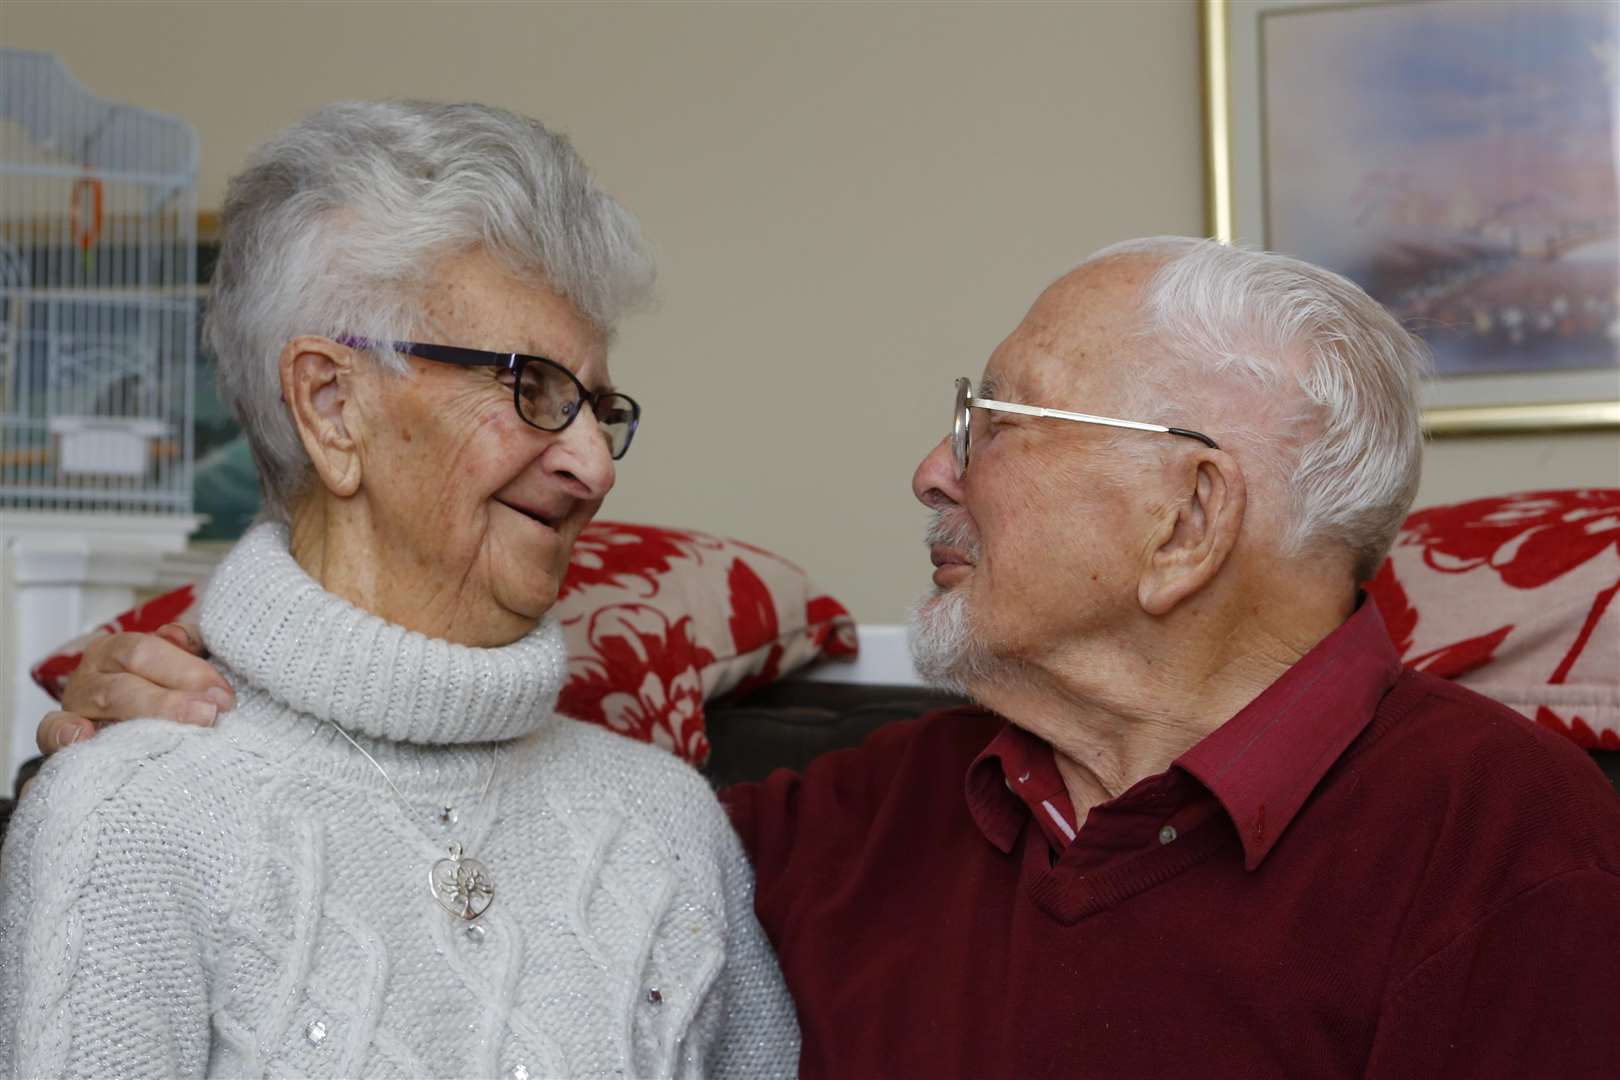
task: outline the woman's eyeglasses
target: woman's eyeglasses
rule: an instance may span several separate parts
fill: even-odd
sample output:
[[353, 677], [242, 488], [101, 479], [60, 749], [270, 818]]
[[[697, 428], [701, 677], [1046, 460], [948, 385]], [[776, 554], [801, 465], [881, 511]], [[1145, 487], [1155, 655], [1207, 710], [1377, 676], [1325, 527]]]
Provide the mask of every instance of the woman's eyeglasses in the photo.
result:
[[559, 432], [567, 428], [588, 405], [615, 461], [625, 455], [639, 424], [640, 406], [631, 396], [615, 391], [591, 392], [563, 365], [544, 357], [411, 342], [394, 342], [387, 346], [362, 338], [340, 337], [333, 340], [357, 350], [386, 348], [426, 360], [472, 367], [492, 367], [513, 373], [513, 394], [515, 411], [523, 421], [542, 431]]

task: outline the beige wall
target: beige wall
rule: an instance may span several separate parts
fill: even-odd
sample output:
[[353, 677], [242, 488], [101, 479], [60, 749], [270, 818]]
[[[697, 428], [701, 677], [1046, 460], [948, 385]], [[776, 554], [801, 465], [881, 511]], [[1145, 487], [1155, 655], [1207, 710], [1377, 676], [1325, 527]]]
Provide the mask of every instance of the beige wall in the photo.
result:
[[[696, 526], [764, 543], [800, 561], [865, 621], [897, 621], [928, 576], [908, 474], [944, 429], [951, 377], [973, 373], [1043, 285], [1094, 247], [1129, 235], [1203, 231], [1197, 5], [1191, 0], [1019, 4], [419, 3], [6, 3], [0, 5], [0, 42], [56, 51], [95, 92], [190, 118], [203, 137], [202, 204], [217, 206], [224, 180], [251, 144], [328, 99], [398, 95], [486, 100], [531, 113], [568, 132], [610, 188], [639, 214], [661, 257], [661, 303], [625, 329], [613, 374], [647, 405], [648, 422], [606, 511], [610, 516]], [[1423, 501], [1566, 483], [1620, 484], [1620, 436], [1593, 435], [1437, 444]]]

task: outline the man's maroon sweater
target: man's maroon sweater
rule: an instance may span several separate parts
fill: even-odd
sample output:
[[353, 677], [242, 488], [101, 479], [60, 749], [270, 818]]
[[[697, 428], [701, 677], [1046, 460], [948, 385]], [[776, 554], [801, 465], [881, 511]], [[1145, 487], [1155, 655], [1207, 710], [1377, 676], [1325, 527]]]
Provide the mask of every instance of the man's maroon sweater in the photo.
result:
[[960, 708], [888, 727], [859, 748], [819, 758], [802, 777], [782, 772], [724, 795], [758, 872], [757, 913], [776, 947], [804, 1029], [803, 1077], [1336, 1077], [1620, 1076], [1620, 801], [1579, 748], [1468, 690], [1401, 668], [1370, 603], [1273, 686], [1170, 769], [1093, 811], [1059, 859], [1024, 804], [965, 775], [1004, 722], [986, 711]]

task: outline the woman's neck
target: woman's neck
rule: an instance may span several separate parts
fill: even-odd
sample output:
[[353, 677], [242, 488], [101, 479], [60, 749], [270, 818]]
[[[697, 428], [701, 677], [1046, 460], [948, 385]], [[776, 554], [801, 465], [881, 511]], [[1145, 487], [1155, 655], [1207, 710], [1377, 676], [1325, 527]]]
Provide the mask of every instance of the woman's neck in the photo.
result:
[[474, 648], [490, 648], [511, 644], [533, 631], [540, 621], [509, 610], [463, 580], [446, 580], [388, 542], [376, 524], [362, 495], [338, 500], [323, 490], [308, 494], [293, 511], [290, 531], [290, 553], [299, 566], [327, 591], [388, 622], [430, 637]]

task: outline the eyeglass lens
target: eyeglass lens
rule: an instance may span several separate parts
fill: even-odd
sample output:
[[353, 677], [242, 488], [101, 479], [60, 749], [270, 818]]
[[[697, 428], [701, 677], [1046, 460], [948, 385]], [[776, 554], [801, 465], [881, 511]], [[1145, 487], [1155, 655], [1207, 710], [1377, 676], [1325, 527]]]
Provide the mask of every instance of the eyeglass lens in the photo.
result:
[[[517, 399], [524, 419], [543, 430], [556, 431], [567, 426], [583, 402], [580, 387], [566, 372], [546, 364], [530, 362], [522, 368], [517, 387]], [[592, 407], [597, 425], [607, 443], [611, 456], [618, 459], [625, 452], [634, 433], [637, 418], [634, 404], [628, 397], [614, 392], [597, 396]]]
[[971, 397], [971, 382], [965, 378], [957, 378], [953, 403], [952, 432], [952, 447], [958, 478], [965, 472], [969, 457], [969, 444], [971, 419], [971, 411], [968, 402]]

